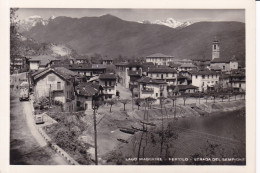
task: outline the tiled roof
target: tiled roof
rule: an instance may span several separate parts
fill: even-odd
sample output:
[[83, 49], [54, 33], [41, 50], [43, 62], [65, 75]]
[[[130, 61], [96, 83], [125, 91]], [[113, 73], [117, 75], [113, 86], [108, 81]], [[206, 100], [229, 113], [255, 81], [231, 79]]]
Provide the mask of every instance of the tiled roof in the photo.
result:
[[89, 83], [80, 83], [80, 84], [76, 86], [76, 91], [77, 95], [90, 96], [92, 96], [96, 94], [97, 92], [98, 94], [98, 86], [99, 88], [98, 84], [97, 86], [93, 84]]
[[219, 73], [214, 72], [216, 71], [206, 70], [200, 70], [198, 71], [194, 71], [190, 74], [195, 75], [216, 75]]
[[[180, 91], [181, 90], [193, 89], [197, 89], [198, 87], [191, 85], [177, 85]], [[176, 86], [174, 85], [169, 85], [171, 86], [167, 86], [167, 90], [168, 89], [170, 88], [174, 90]]]
[[177, 71], [175, 69], [171, 68], [167, 67], [169, 68], [149, 68], [148, 73], [177, 73]]
[[128, 71], [128, 75], [131, 76], [138, 76], [142, 75], [141, 70], [137, 70], [139, 71]]
[[104, 79], [111, 79], [116, 80], [116, 75], [114, 74], [107, 73], [105, 74], [101, 74], [99, 77], [99, 79], [103, 80]]
[[57, 61], [59, 60], [54, 57], [50, 55], [39, 55], [37, 56], [29, 56], [28, 59], [29, 57], [29, 62], [36, 61], [40, 62], [41, 67], [42, 66], [45, 66], [52, 61]]
[[36, 74], [33, 74], [33, 79], [36, 80], [48, 73], [51, 72], [55, 73], [66, 80], [68, 80], [76, 76], [77, 74], [72, 71], [69, 70], [63, 67], [57, 67], [55, 68], [47, 68], [43, 70]]
[[222, 58], [216, 58], [212, 60], [211, 63], [229, 63], [230, 61], [230, 60]]
[[164, 57], [174, 57], [170, 55], [166, 55], [161, 53], [157, 53], [153, 54], [145, 57], [159, 57], [157, 58]]
[[144, 83], [159, 84], [166, 84], [166, 82], [162, 80], [159, 80], [153, 79], [149, 77], [144, 77], [138, 80], [139, 83]]
[[183, 67], [186, 68], [184, 67], [190, 68], [194, 68], [198, 67], [192, 64], [188, 64], [190, 63], [186, 64], [183, 64], [179, 67]]

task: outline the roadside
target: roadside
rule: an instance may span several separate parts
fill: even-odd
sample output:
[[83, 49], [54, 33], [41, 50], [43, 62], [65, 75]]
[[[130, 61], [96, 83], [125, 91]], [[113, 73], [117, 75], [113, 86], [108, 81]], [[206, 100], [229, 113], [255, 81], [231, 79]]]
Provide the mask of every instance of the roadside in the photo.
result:
[[[37, 130], [32, 116], [31, 106], [30, 102], [20, 102], [18, 98], [18, 91], [20, 90], [15, 87], [11, 89], [10, 102], [10, 160], [10, 164], [19, 165], [58, 165], [56, 164], [66, 165], [67, 163], [65, 160], [51, 149]], [[20, 74], [12, 78], [14, 85], [17, 86], [19, 82], [19, 78], [24, 78], [25, 74]]]

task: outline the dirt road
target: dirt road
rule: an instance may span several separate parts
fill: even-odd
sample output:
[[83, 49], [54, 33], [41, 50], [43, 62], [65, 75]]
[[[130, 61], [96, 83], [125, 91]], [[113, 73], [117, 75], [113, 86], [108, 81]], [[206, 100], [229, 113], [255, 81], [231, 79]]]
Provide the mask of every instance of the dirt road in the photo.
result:
[[[66, 165], [67, 163], [65, 160], [51, 149], [37, 130], [36, 126], [32, 117], [32, 113], [31, 106], [30, 102], [26, 101], [27, 102], [20, 102], [18, 98], [18, 91], [20, 90], [15, 87], [11, 90], [10, 103], [10, 164], [17, 165]], [[21, 74], [23, 75], [19, 75], [20, 78], [24, 78], [26, 74]], [[17, 86], [19, 80], [16, 77], [15, 83]]]

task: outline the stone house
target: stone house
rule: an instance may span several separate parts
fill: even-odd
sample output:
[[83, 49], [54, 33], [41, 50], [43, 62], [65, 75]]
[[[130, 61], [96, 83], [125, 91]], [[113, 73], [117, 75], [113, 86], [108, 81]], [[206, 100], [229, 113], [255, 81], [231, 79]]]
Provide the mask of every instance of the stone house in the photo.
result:
[[54, 68], [47, 68], [43, 70], [41, 70], [31, 75], [34, 87], [34, 95], [37, 101], [40, 97], [44, 97], [48, 98], [53, 101], [60, 101], [63, 105], [64, 111], [75, 111], [76, 109], [75, 102], [75, 97], [74, 88], [75, 78], [77, 74], [63, 67], [58, 67]]
[[221, 58], [217, 58], [213, 59], [210, 63], [210, 68], [214, 70], [215, 69], [221, 69], [221, 71], [225, 71], [223, 72], [228, 71], [237, 70], [238, 68], [238, 62], [234, 56], [233, 58], [229, 60], [227, 59]]
[[165, 81], [153, 79], [149, 77], [144, 77], [138, 80], [138, 93], [139, 98], [146, 98], [151, 97], [155, 99], [156, 99], [155, 105], [160, 103], [158, 98], [161, 97], [167, 97], [167, 83]]
[[59, 60], [54, 57], [50, 55], [40, 55], [36, 56], [28, 56], [29, 65], [29, 69], [33, 71], [42, 70], [53, 65], [58, 64], [60, 60]]
[[183, 64], [178, 67], [178, 71], [186, 71], [197, 70], [197, 66], [194, 65], [190, 63], [186, 63], [188, 64]]
[[107, 73], [105, 74], [101, 74], [99, 77], [99, 85], [103, 87], [103, 92], [105, 99], [112, 98], [116, 96], [116, 88], [117, 84], [116, 79], [116, 75], [114, 74]]
[[235, 70], [231, 72], [230, 77], [230, 84], [234, 91], [246, 91], [246, 79], [245, 72], [241, 70], [240, 71], [236, 70]]
[[113, 59], [108, 57], [104, 57], [103, 59], [102, 57], [102, 64], [107, 65], [113, 64]]
[[212, 89], [214, 89], [214, 87], [219, 81], [219, 74], [213, 71], [207, 70], [203, 70], [201, 71], [193, 72], [192, 75], [192, 85], [198, 87], [199, 91], [204, 91]]
[[[125, 88], [129, 88], [130, 86], [130, 84], [131, 78], [133, 83], [134, 81], [137, 76], [141, 77], [142, 75], [142, 67], [141, 63], [137, 62], [124, 62], [116, 64], [116, 69], [118, 77], [118, 82], [124, 86]], [[132, 78], [130, 77], [133, 76]]]
[[92, 108], [93, 102], [99, 100], [102, 96], [102, 92], [103, 88], [99, 85], [98, 84], [86, 83], [83, 82], [81, 83], [75, 87], [75, 92], [77, 97], [76, 99], [76, 103], [77, 111], [88, 110], [92, 110]]
[[166, 82], [170, 85], [176, 85], [177, 83], [177, 71], [174, 69], [169, 67], [163, 66], [165, 67], [161, 67], [149, 68], [149, 69], [147, 73], [147, 76], [153, 79], [165, 81]]
[[[198, 89], [198, 87], [191, 85], [177, 85], [178, 87], [178, 91], [181, 93], [195, 93]], [[169, 85], [171, 86], [167, 86], [167, 89], [168, 95], [173, 95], [173, 91], [175, 90], [176, 86], [174, 85]]]

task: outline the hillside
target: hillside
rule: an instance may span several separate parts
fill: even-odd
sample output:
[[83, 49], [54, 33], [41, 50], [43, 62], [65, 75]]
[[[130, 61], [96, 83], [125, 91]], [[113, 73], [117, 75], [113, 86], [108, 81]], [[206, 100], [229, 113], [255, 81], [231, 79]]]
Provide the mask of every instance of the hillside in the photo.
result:
[[99, 17], [85, 17], [81, 18], [57, 17], [49, 22], [47, 25], [37, 25], [24, 34], [40, 42], [47, 42], [68, 44], [80, 54], [91, 54], [98, 53], [109, 56], [116, 57], [119, 55], [125, 55], [129, 57], [136, 56], [144, 56], [159, 52], [172, 55], [180, 59], [188, 58], [192, 59], [199, 58], [211, 58], [211, 43], [214, 37], [217, 36], [221, 43], [221, 57], [229, 59], [233, 54], [240, 60], [240, 64], [244, 64], [245, 50], [245, 24], [238, 22], [198, 22], [181, 29], [174, 29], [162, 25], [150, 24], [141, 24], [141, 23], [125, 21], [110, 15], [106, 15]]

